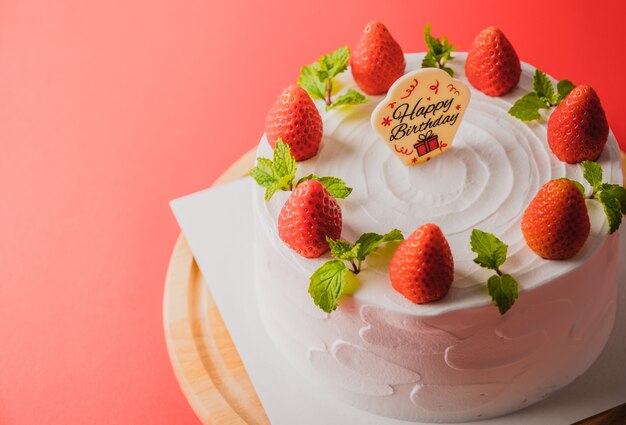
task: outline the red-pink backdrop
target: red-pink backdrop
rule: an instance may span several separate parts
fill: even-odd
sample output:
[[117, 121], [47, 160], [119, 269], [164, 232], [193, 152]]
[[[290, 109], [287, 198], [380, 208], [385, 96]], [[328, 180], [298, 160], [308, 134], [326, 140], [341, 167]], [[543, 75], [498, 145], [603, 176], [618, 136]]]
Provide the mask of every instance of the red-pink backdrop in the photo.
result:
[[625, 29], [621, 2], [535, 1], [414, 1], [400, 7], [397, 2], [362, 0], [357, 10], [347, 2], [313, 1], [302, 3], [272, 0], [241, 5], [236, 2], [194, 1], [98, 0], [3, 0], [0, 5], [0, 242], [0, 424], [198, 424], [177, 384], [166, 353], [162, 325], [163, 282], [171, 250], [179, 231], [168, 205], [168, 200], [209, 186], [226, 167], [256, 144], [262, 133], [266, 110], [283, 87], [296, 80], [300, 66], [341, 45], [355, 43], [369, 18], [384, 21], [406, 52], [425, 50], [422, 34], [424, 23], [431, 22], [434, 35], [445, 35], [462, 50], [466, 50], [479, 30], [492, 24], [502, 27], [521, 58], [554, 76], [596, 87], [618, 140], [626, 147], [624, 112]]

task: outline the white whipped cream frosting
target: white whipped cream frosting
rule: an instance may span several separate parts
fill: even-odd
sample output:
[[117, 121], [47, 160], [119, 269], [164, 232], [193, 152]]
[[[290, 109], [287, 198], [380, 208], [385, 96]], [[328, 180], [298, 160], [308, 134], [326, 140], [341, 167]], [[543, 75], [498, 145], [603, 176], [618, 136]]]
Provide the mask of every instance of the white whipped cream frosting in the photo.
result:
[[[569, 261], [550, 261], [539, 258], [526, 245], [519, 226], [524, 211], [541, 186], [551, 179], [566, 177], [583, 182], [581, 166], [561, 163], [547, 146], [547, 120], [528, 124], [511, 117], [507, 112], [515, 100], [532, 89], [533, 67], [522, 63], [522, 77], [519, 86], [506, 96], [493, 99], [471, 88], [473, 95], [452, 147], [428, 163], [412, 167], [404, 166], [370, 127], [370, 113], [383, 96], [372, 96], [369, 104], [327, 112], [318, 104], [324, 121], [324, 135], [318, 156], [298, 164], [298, 178], [311, 173], [342, 178], [354, 190], [346, 200], [340, 200], [343, 214], [343, 238], [353, 242], [364, 232], [384, 233], [398, 227], [406, 237], [422, 224], [435, 222], [443, 231], [454, 255], [455, 277], [452, 289], [441, 301], [424, 305], [415, 305], [393, 290], [388, 279], [388, 263], [394, 246], [385, 248], [369, 257], [359, 277], [362, 285], [354, 295], [342, 299], [338, 310], [328, 315], [314, 305], [308, 293], [309, 276], [329, 258], [329, 254], [313, 260], [299, 256], [281, 242], [277, 234], [277, 216], [290, 193], [277, 192], [269, 203], [263, 200], [263, 189], [255, 188], [254, 201], [257, 218], [257, 287], [262, 316], [268, 331], [287, 359], [306, 377], [337, 392], [353, 405], [387, 416], [411, 420], [464, 421], [506, 413], [537, 401], [582, 373], [601, 351], [614, 322], [617, 237], [607, 237], [608, 227], [602, 208], [596, 201], [587, 201], [592, 225], [590, 236], [582, 250]], [[485, 282], [492, 273], [477, 266], [468, 244], [474, 227], [494, 234], [509, 245], [508, 257], [501, 269], [517, 278], [521, 297], [505, 316], [500, 316], [486, 292]], [[599, 161], [606, 181], [622, 183], [620, 151], [612, 132]], [[457, 78], [466, 81], [463, 67], [466, 54], [458, 53], [450, 64]], [[357, 88], [348, 71], [339, 77], [339, 89]], [[420, 68], [422, 54], [407, 55], [407, 71]], [[256, 155], [271, 158], [272, 150], [263, 136]]]

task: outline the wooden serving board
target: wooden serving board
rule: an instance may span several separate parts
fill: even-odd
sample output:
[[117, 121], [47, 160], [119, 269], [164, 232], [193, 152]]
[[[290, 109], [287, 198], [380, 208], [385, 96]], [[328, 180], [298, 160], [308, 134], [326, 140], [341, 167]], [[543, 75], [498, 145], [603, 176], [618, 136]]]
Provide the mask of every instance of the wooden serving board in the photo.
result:
[[[188, 401], [202, 423], [222, 425], [262, 425], [270, 423], [250, 381], [215, 303], [182, 233], [176, 242], [170, 261], [165, 284], [164, 299], [164, 326], [168, 353], [177, 379]], [[579, 422], [575, 425], [613, 425], [626, 424], [626, 403], [615, 408]], [[251, 149], [215, 181], [216, 186], [246, 175], [253, 164], [256, 149]], [[626, 171], [626, 155], [622, 154], [622, 167]]]
[[[214, 300], [193, 257], [186, 240], [182, 234], [178, 238], [172, 254], [165, 283], [164, 306], [164, 322], [166, 342], [173, 369], [187, 399], [200, 420], [205, 424], [233, 425], [237, 424], [262, 425], [270, 423], [248, 377], [227, 329], [223, 322]], [[225, 183], [245, 175], [254, 162], [255, 148], [247, 153], [218, 178], [214, 185]]]

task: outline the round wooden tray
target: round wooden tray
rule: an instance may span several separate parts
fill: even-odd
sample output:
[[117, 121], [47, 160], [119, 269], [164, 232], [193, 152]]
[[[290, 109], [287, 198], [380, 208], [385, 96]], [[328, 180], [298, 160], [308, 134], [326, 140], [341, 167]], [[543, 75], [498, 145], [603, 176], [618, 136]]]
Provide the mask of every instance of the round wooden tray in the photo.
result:
[[[261, 425], [270, 423], [248, 377], [212, 297], [195, 262], [185, 238], [181, 233], [176, 243], [171, 258], [165, 284], [164, 299], [164, 326], [168, 353], [178, 381], [193, 410], [204, 424], [235, 425]], [[256, 149], [252, 149], [231, 166], [213, 185], [218, 185], [244, 176], [253, 164]], [[614, 425], [626, 423], [626, 403], [613, 409], [577, 423], [581, 425]], [[622, 169], [626, 171], [626, 156], [622, 154]]]
[[[184, 236], [181, 234], [176, 242], [171, 258], [165, 284], [164, 303], [164, 320], [165, 334], [169, 356], [177, 378], [189, 403], [201, 421], [206, 424], [233, 425], [238, 424], [261, 425], [270, 423], [253, 388], [209, 290], [203, 279]], [[255, 148], [247, 153], [218, 178], [214, 185], [218, 185], [245, 175], [254, 162]]]

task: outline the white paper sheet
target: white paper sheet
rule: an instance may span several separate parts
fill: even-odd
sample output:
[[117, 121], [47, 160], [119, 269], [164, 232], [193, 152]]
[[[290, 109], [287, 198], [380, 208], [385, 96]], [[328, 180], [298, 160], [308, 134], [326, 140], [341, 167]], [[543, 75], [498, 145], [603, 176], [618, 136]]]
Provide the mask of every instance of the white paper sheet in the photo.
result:
[[[210, 289], [250, 378], [273, 425], [339, 425], [405, 425], [410, 422], [389, 419], [358, 410], [325, 396], [319, 387], [313, 387], [285, 362], [272, 344], [261, 324], [254, 294], [252, 237], [253, 229], [251, 179], [244, 178], [231, 183], [171, 201], [171, 207]], [[571, 384], [540, 403], [506, 416], [473, 423], [486, 425], [569, 424], [626, 402], [626, 261], [622, 261], [618, 273], [619, 290], [618, 311], [615, 328], [604, 351], [590, 370]], [[626, 231], [622, 231], [620, 242], [621, 257], [626, 257]]]

